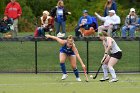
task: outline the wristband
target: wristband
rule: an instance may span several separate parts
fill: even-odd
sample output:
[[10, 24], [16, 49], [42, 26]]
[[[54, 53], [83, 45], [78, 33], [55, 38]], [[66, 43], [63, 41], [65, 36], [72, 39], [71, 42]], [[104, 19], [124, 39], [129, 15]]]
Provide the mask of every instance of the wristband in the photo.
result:
[[107, 54], [109, 53], [104, 53]]

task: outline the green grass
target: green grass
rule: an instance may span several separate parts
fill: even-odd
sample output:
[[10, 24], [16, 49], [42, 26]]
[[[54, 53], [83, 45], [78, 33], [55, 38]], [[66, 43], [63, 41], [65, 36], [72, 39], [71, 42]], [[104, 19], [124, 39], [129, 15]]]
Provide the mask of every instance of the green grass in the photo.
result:
[[[34, 48], [34, 42], [29, 42], [31, 41], [27, 42], [1, 42], [0, 45], [0, 72], [33, 72], [35, 71]], [[39, 72], [52, 71], [60, 71], [59, 60], [59, 51], [60, 45], [56, 42], [52, 42], [40, 41], [42, 42], [38, 42], [38, 70]], [[139, 41], [117, 41], [119, 45], [123, 52], [123, 56], [122, 58], [115, 67], [116, 71], [140, 71], [139, 52]], [[96, 71], [100, 63], [100, 61], [103, 55], [104, 49], [103, 51], [103, 47], [101, 41], [90, 41], [89, 44], [89, 70], [92, 71]], [[75, 43], [83, 60], [85, 64], [87, 64], [86, 53], [86, 42], [84, 41], [76, 41]], [[19, 33], [20, 36], [33, 35], [33, 33]], [[79, 71], [80, 70], [82, 70], [81, 66], [80, 66], [79, 62], [77, 62]], [[67, 66], [67, 70], [71, 71], [72, 70], [70, 66]], [[67, 61], [66, 60], [66, 65], [70, 65], [71, 64]], [[70, 34], [72, 33], [67, 33]]]
[[0, 74], [0, 93], [139, 93], [140, 89], [140, 74], [118, 74], [119, 81], [114, 83], [104, 82], [99, 82], [99, 80], [101, 77], [101, 75], [94, 80], [93, 79], [89, 79], [89, 82], [85, 82], [84, 80], [85, 78], [83, 74], [80, 74], [82, 81], [83, 82], [78, 82], [75, 80], [75, 76], [73, 74], [69, 74], [69, 76], [66, 80], [62, 81], [61, 78], [61, 74], [36, 74], [38, 75], [32, 74]]

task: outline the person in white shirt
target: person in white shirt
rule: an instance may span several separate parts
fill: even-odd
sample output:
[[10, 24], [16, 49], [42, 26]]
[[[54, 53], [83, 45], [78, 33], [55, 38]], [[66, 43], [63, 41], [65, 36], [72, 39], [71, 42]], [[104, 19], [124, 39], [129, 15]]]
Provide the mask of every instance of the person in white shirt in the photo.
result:
[[108, 73], [108, 69], [112, 77], [112, 79], [108, 82], [116, 82], [118, 81], [115, 71], [116, 70], [112, 67], [119, 61], [117, 60], [121, 59], [122, 55], [122, 51], [117, 44], [114, 39], [108, 36], [107, 33], [108, 32], [103, 31], [99, 33], [99, 36], [102, 41], [103, 41], [103, 45], [105, 50], [104, 56], [101, 62], [103, 61], [104, 62], [100, 64], [103, 64], [102, 67], [104, 73], [104, 77], [101, 79], [100, 80], [100, 81], [104, 81], [109, 80]]
[[104, 21], [104, 24], [98, 27], [98, 35], [99, 37], [99, 33], [105, 30], [107, 30], [108, 35], [111, 36], [113, 30], [113, 26], [116, 25], [120, 24], [120, 17], [116, 15], [115, 11], [114, 10], [110, 10], [109, 13], [109, 15], [105, 17], [101, 17], [98, 13], [95, 12], [95, 15], [102, 21]]

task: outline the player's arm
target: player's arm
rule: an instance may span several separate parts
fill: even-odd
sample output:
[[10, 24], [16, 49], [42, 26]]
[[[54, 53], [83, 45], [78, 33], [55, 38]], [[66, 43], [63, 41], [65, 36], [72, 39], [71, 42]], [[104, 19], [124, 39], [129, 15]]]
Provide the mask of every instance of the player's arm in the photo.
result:
[[55, 40], [62, 45], [64, 45], [66, 42], [66, 40], [63, 40], [55, 36], [48, 35], [44, 35], [47, 37], [45, 38], [50, 38], [54, 40]]
[[78, 60], [82, 66], [84, 69], [85, 67], [85, 65], [82, 60], [76, 47], [75, 48], [75, 44], [74, 43], [72, 50], [73, 50], [75, 54], [78, 59]]
[[108, 46], [106, 47], [105, 52], [107, 54], [108, 54], [112, 46], [112, 38], [110, 36], [107, 41]]
[[104, 41], [103, 40], [103, 44], [105, 52], [103, 57], [101, 61], [101, 64], [103, 64], [104, 60], [107, 58], [108, 54], [108, 47], [106, 46]]

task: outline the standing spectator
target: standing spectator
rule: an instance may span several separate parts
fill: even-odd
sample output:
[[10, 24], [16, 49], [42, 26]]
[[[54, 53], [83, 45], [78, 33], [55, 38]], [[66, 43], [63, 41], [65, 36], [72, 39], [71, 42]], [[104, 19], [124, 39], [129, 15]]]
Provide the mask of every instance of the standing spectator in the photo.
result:
[[116, 28], [117, 25], [120, 24], [120, 17], [116, 15], [115, 11], [114, 10], [110, 10], [109, 13], [109, 15], [105, 17], [101, 17], [100, 15], [95, 12], [95, 14], [100, 20], [104, 21], [104, 24], [98, 27], [98, 36], [99, 34], [99, 33], [105, 30], [107, 30], [108, 35], [111, 36], [113, 29]]
[[92, 23], [92, 19], [91, 16], [88, 15], [88, 11], [87, 10], [83, 10], [83, 16], [81, 17], [80, 18], [78, 22], [78, 24], [76, 28], [75, 29], [75, 36], [78, 37], [82, 34], [81, 33], [79, 30], [81, 28], [85, 28], [83, 29], [88, 30], [90, 27]]
[[104, 8], [104, 17], [108, 16], [108, 14], [110, 10], [115, 10], [113, 11], [117, 12], [117, 6], [115, 2], [115, 0], [107, 0], [107, 1]]
[[17, 2], [15, 1], [17, 0], [11, 0], [11, 2], [7, 4], [5, 11], [5, 15], [7, 15], [10, 19], [11, 17], [14, 21], [13, 25], [14, 27], [14, 36], [17, 36], [18, 28], [18, 19], [21, 15], [22, 14], [22, 10], [19, 3]]
[[[66, 28], [66, 15], [71, 14], [71, 12], [67, 12], [66, 8], [64, 6], [64, 2], [61, 0], [59, 0], [57, 4], [57, 6], [54, 6], [56, 7], [52, 9], [50, 13], [50, 14], [54, 19], [55, 17], [55, 22], [56, 32], [57, 36], [63, 37], [64, 36], [65, 36], [66, 31], [65, 26]], [[60, 33], [60, 25], [62, 29], [62, 33]]]
[[130, 11], [129, 16], [128, 14], [125, 20], [125, 26], [122, 27], [122, 37], [125, 38], [126, 38], [126, 32], [129, 31], [129, 34], [130, 38], [133, 38], [135, 34], [136, 27], [138, 22], [138, 16], [137, 16], [134, 8], [131, 8]]

